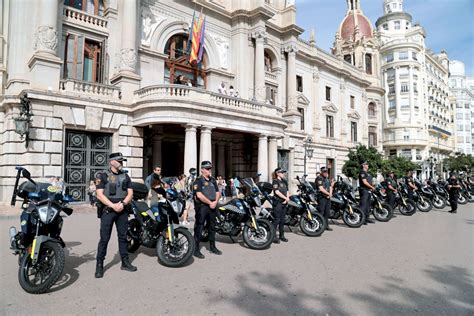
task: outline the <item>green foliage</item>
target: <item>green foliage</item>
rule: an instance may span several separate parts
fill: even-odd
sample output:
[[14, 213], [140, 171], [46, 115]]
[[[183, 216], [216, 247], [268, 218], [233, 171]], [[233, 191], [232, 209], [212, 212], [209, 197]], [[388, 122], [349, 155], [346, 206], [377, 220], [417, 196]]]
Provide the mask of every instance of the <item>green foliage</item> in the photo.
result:
[[456, 153], [455, 156], [449, 157], [445, 159], [443, 161], [445, 168], [450, 171], [465, 171], [470, 172], [474, 166], [474, 158], [471, 154], [467, 155], [463, 153]]
[[383, 165], [381, 171], [384, 176], [388, 174], [388, 172], [393, 171], [396, 177], [399, 178], [406, 175], [407, 172], [410, 171], [414, 170], [418, 168], [418, 165], [414, 163], [410, 160], [404, 157], [398, 156], [400, 157], [394, 157], [387, 160], [383, 160]]
[[357, 178], [361, 168], [360, 164], [364, 161], [367, 161], [369, 165], [369, 173], [374, 175], [382, 168], [383, 160], [382, 154], [378, 152], [375, 147], [367, 147], [363, 145], [359, 145], [354, 149], [350, 149], [348, 156], [349, 160], [345, 163], [342, 169], [343, 174], [348, 177]]

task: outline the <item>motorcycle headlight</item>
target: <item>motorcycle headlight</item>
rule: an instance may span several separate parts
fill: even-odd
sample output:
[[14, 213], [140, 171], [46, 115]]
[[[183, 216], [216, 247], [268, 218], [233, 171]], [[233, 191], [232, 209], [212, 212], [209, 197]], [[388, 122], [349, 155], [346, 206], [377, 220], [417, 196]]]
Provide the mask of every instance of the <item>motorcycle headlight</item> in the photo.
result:
[[259, 197], [257, 195], [255, 198], [254, 196], [254, 201], [257, 207], [260, 207], [261, 205], [261, 201]]
[[181, 202], [180, 204], [176, 199], [175, 201], [171, 201], [170, 204], [172, 206], [173, 210], [176, 214], [179, 214], [180, 212], [181, 207], [180, 206]]
[[45, 205], [38, 208], [38, 213], [41, 221], [45, 224], [49, 224], [56, 216], [59, 212], [60, 211], [53, 207], [47, 207], [49, 206]]

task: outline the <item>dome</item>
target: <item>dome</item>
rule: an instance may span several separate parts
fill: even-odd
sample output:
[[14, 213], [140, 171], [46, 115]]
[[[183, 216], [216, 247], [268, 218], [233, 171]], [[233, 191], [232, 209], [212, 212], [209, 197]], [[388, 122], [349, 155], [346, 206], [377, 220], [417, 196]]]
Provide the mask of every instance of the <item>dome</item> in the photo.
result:
[[367, 38], [371, 38], [373, 37], [371, 24], [367, 18], [361, 14], [357, 13], [355, 14], [348, 14], [344, 19], [341, 25], [340, 30], [340, 35], [344, 40], [348, 40], [352, 38], [354, 34], [356, 24], [354, 18], [356, 15], [360, 33], [360, 36]]

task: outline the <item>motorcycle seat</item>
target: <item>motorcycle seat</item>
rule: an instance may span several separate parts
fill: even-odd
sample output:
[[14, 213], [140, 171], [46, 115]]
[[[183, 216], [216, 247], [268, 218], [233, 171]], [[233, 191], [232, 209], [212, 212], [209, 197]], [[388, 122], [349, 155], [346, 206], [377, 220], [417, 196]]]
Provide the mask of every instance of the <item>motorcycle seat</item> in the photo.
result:
[[150, 209], [147, 203], [142, 201], [134, 201], [132, 202], [139, 212], [146, 212]]

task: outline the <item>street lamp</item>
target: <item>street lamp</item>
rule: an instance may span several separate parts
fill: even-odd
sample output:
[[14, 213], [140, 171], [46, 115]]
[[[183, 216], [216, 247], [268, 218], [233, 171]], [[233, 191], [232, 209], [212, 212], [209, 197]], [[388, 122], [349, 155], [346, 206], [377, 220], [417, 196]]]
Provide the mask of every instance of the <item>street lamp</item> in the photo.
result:
[[26, 94], [23, 94], [20, 99], [20, 112], [19, 116], [13, 118], [15, 122], [15, 132], [20, 135], [20, 139], [23, 140], [25, 137], [25, 148], [28, 148], [29, 140], [29, 125], [31, 121], [31, 117], [34, 115], [31, 112], [31, 103], [29, 99]]
[[433, 178], [434, 176], [434, 166], [436, 165], [437, 161], [437, 159], [432, 156], [431, 155], [428, 159], [428, 161], [430, 168], [430, 178]]
[[304, 145], [304, 175], [306, 175], [307, 158], [311, 159], [313, 156], [313, 151], [315, 151], [311, 148], [310, 147], [312, 142], [312, 138], [310, 137], [309, 137], [305, 140]]

